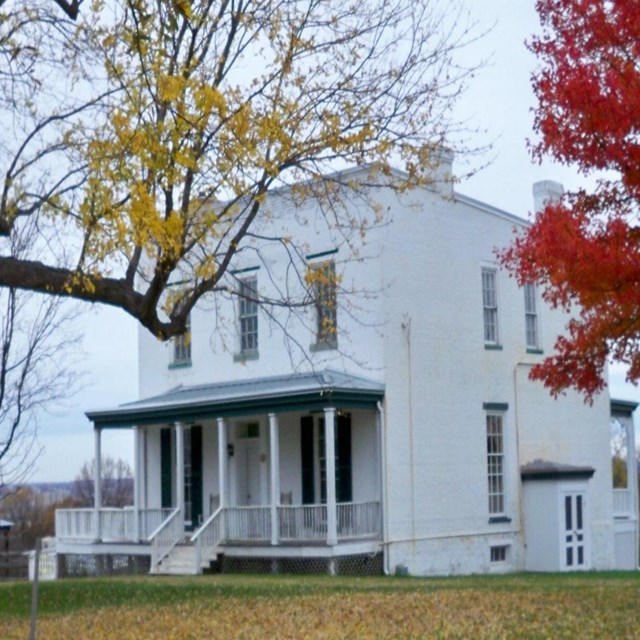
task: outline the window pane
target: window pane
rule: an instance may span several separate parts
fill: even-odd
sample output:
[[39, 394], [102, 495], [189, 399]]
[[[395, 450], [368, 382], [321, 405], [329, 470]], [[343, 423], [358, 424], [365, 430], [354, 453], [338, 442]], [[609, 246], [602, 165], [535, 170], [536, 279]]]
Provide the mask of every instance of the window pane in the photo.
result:
[[526, 343], [527, 347], [537, 348], [539, 346], [538, 329], [538, 319], [536, 307], [536, 289], [534, 285], [530, 284], [525, 284], [524, 288], [525, 300], [525, 315], [526, 337]]
[[578, 495], [576, 497], [576, 529], [582, 530], [583, 526], [582, 521], [582, 496]]
[[312, 286], [315, 299], [315, 303], [317, 318], [317, 342], [331, 342], [336, 340], [337, 314], [337, 294], [335, 266], [335, 262], [331, 261], [312, 267]]
[[498, 338], [497, 298], [496, 274], [495, 270], [487, 269], [482, 269], [482, 289], [484, 320], [484, 338], [485, 342], [498, 343]]
[[173, 342], [174, 350], [174, 362], [179, 363], [186, 362], [190, 362], [191, 358], [191, 335], [190, 316], [188, 316], [187, 320], [185, 333], [175, 338]]
[[258, 304], [256, 299], [257, 285], [257, 277], [251, 277], [241, 281], [239, 289], [239, 318], [240, 352], [253, 351], [258, 350]]
[[489, 514], [499, 514], [504, 513], [504, 462], [503, 433], [502, 416], [496, 415], [486, 415], [487, 444], [487, 463], [489, 506]]

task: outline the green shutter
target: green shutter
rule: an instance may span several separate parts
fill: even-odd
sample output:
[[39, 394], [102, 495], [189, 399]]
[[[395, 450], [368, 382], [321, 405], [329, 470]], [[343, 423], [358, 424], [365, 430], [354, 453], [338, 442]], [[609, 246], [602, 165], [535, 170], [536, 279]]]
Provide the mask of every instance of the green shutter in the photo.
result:
[[312, 416], [303, 416], [301, 419], [301, 430], [300, 434], [301, 446], [302, 491], [302, 504], [313, 504], [315, 500], [314, 483], [314, 456], [313, 435], [314, 433]]
[[351, 414], [342, 414], [337, 416], [336, 425], [336, 498], [337, 502], [352, 502], [352, 470], [351, 447]]
[[192, 490], [191, 497], [192, 503], [191, 507], [192, 521], [194, 528], [199, 526], [201, 517], [203, 513], [203, 477], [202, 442], [203, 437], [202, 432], [202, 428], [199, 424], [191, 428], [191, 482]]
[[163, 428], [160, 433], [161, 439], [161, 504], [162, 508], [172, 508], [172, 465], [171, 428]]

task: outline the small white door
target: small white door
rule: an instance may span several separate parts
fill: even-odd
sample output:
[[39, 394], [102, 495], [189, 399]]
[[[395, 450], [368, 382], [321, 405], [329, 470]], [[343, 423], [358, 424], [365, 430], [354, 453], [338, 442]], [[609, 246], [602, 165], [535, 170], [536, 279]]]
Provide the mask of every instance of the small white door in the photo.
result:
[[237, 473], [236, 477], [237, 483], [236, 497], [238, 506], [246, 506], [259, 505], [261, 500], [260, 483], [260, 462], [259, 458], [260, 442], [258, 438], [245, 438], [237, 441], [236, 448], [236, 467]]
[[562, 527], [561, 538], [561, 561], [563, 569], [570, 570], [588, 569], [589, 564], [589, 554], [587, 530], [586, 525], [587, 521], [586, 512], [586, 495], [584, 491], [561, 492], [561, 512], [562, 518], [561, 523]]

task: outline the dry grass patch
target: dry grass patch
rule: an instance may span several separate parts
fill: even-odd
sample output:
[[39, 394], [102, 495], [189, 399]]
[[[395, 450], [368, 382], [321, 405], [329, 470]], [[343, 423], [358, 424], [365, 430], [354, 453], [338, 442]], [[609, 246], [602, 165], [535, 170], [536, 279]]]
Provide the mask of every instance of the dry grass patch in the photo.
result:
[[[254, 640], [266, 639], [395, 638], [640, 638], [637, 622], [637, 605], [640, 594], [640, 582], [636, 576], [590, 577], [540, 577], [536, 576], [439, 580], [356, 580], [252, 578], [206, 578], [185, 580], [186, 591], [198, 584], [204, 588], [192, 592], [190, 599], [183, 599], [173, 591], [174, 601], [130, 601], [113, 606], [84, 607], [67, 613], [47, 613], [42, 616], [38, 624], [39, 638], [44, 640], [91, 639], [158, 639], [167, 640], [244, 638]], [[21, 639], [28, 637], [28, 617], [17, 615], [8, 620], [0, 616], [0, 638]], [[180, 586], [177, 581], [147, 580], [150, 589]], [[121, 588], [126, 589], [127, 581], [119, 581]], [[88, 588], [97, 581], [86, 581]]]

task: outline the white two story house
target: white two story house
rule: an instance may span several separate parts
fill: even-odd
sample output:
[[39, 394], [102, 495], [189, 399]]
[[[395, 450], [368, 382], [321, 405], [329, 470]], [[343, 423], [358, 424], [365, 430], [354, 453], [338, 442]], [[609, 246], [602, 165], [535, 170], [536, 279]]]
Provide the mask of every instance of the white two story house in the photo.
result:
[[[139, 337], [140, 399], [118, 407], [88, 412], [95, 431], [97, 460], [104, 429], [133, 429], [135, 436], [135, 505], [125, 510], [103, 509], [98, 485], [94, 509], [57, 511], [57, 548], [69, 573], [79, 557], [99, 559], [94, 566], [133, 566], [154, 572], [196, 573], [211, 568], [226, 571], [273, 571], [349, 573], [452, 574], [514, 571], [637, 568], [637, 485], [634, 465], [629, 455], [627, 487], [613, 490], [609, 426], [612, 413], [625, 426], [629, 451], [634, 451], [633, 403], [611, 402], [605, 392], [590, 406], [573, 392], [556, 399], [527, 377], [532, 366], [549, 354], [568, 317], [545, 306], [536, 286], [519, 287], [499, 265], [494, 251], [511, 243], [514, 231], [527, 226], [523, 219], [454, 192], [447, 180], [428, 188], [397, 194], [392, 188], [372, 187], [366, 197], [342, 198], [350, 218], [367, 230], [360, 234], [346, 233], [313, 197], [299, 203], [285, 188], [270, 195], [265, 205], [271, 213], [228, 275], [228, 291], [204, 302], [191, 313], [189, 335], [164, 345], [141, 329]], [[342, 184], [365, 184], [367, 168], [340, 173]], [[536, 184], [537, 206], [557, 191], [556, 183]], [[267, 303], [283, 296], [304, 302], [289, 308]]]

